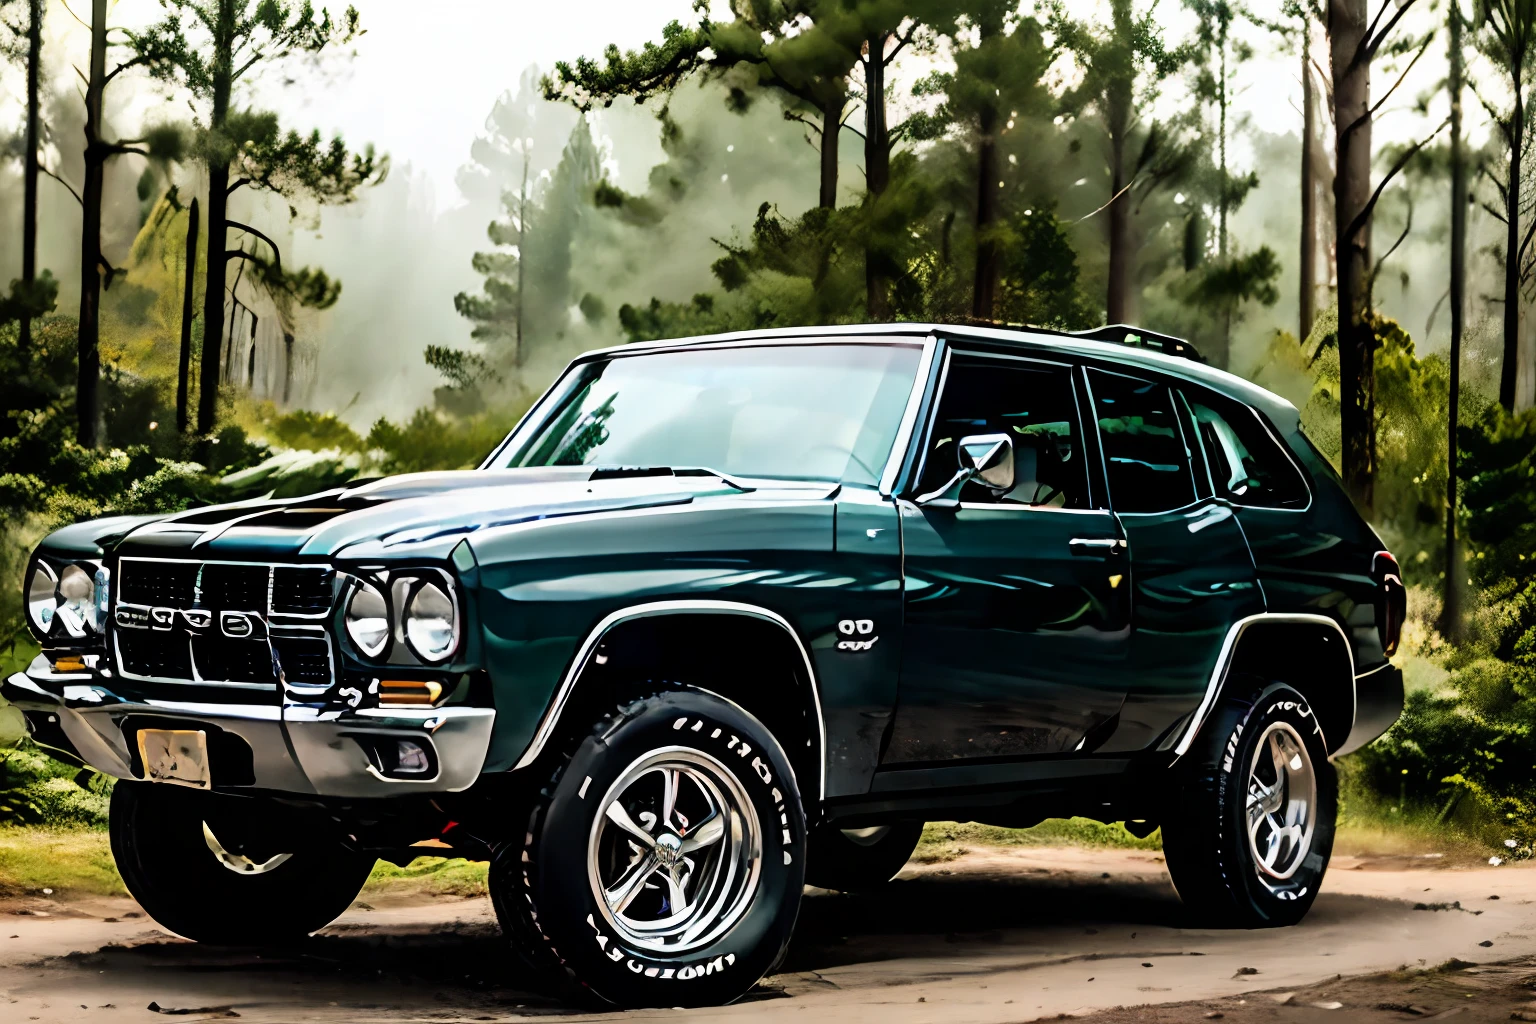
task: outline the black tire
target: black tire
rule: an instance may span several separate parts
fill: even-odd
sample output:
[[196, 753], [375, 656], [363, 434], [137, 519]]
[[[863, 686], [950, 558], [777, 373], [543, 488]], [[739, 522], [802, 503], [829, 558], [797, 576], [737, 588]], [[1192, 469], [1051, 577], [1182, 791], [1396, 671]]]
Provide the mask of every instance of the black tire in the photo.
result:
[[[1201, 923], [1224, 927], [1261, 927], [1293, 925], [1303, 918], [1316, 898], [1331, 855], [1337, 809], [1337, 782], [1318, 723], [1305, 697], [1289, 686], [1248, 678], [1234, 681], [1241, 696], [1229, 696], [1218, 707], [1175, 772], [1174, 793], [1163, 822], [1163, 846], [1167, 866], [1183, 902]], [[1250, 787], [1257, 793], [1280, 793], [1279, 819], [1261, 810], [1258, 839], [1250, 840], [1248, 816]], [[1310, 835], [1286, 814], [1294, 812], [1293, 796], [1304, 800], [1308, 792], [1315, 794], [1308, 812]], [[1300, 834], [1270, 843], [1274, 823], [1295, 826]], [[1267, 871], [1257, 850], [1260, 843], [1273, 862]]]
[[921, 838], [924, 822], [901, 821], [889, 824], [870, 834], [871, 830], [844, 830], [827, 824], [816, 829], [810, 835], [806, 873], [806, 884], [828, 889], [854, 893], [875, 891], [887, 884], [906, 864]]
[[[347, 909], [365, 882], [376, 858], [347, 849], [304, 819], [294, 820], [295, 812], [254, 798], [220, 796], [165, 784], [118, 782], [112, 792], [109, 820], [112, 853], [128, 891], [154, 920], [171, 931], [202, 943], [243, 946], [276, 944], [299, 939], [327, 925]], [[243, 874], [223, 865], [203, 834], [205, 821], [222, 844], [244, 848], [252, 860], [263, 864], [284, 847], [264, 848], [262, 844], [286, 838], [302, 848], [263, 873]], [[255, 836], [256, 828], [270, 835]]]
[[[793, 772], [779, 743], [763, 724], [735, 705], [701, 691], [685, 688], [640, 699], [601, 719], [561, 762], [535, 802], [525, 834], [500, 852], [491, 877], [492, 896], [504, 929], [533, 965], [552, 965], [575, 994], [623, 1008], [721, 1005], [741, 997], [781, 960], [798, 915], [806, 860], [804, 816]], [[705, 826], [715, 818], [691, 804], [692, 823], [679, 826], [664, 813], [655, 815], [674, 764], [685, 763], [711, 780], [719, 806], [731, 805], [739, 825], [710, 840]], [[728, 909], [694, 918], [702, 934], [671, 949], [642, 945], [631, 928], [664, 921], [680, 891], [692, 906]], [[613, 912], [597, 888], [617, 889], [610, 876], [639, 881], [633, 902]], [[746, 863], [756, 834], [756, 878], [735, 896], [725, 864]], [[636, 832], [612, 823], [614, 805], [634, 824], [649, 820], [651, 851], [643, 851]], [[681, 891], [666, 884], [666, 871], [686, 872]], [[703, 895], [711, 880], [725, 887], [722, 896]], [[665, 854], [674, 868], [645, 868]], [[689, 843], [701, 843], [695, 861], [687, 858]], [[692, 781], [694, 799], [711, 791]], [[705, 881], [687, 891], [696, 870]], [[682, 793], [685, 784], [673, 780], [671, 792]], [[686, 797], [678, 795], [673, 806], [681, 812]]]

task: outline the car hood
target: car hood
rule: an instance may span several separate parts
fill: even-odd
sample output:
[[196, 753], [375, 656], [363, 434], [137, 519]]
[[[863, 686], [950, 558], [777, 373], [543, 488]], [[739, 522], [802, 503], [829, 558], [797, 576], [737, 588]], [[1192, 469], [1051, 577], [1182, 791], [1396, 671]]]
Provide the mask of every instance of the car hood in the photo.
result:
[[[55, 533], [44, 546], [81, 558], [90, 548], [125, 556], [279, 562], [346, 558], [349, 548], [366, 545], [368, 557], [443, 558], [459, 539], [482, 530], [543, 519], [710, 501], [751, 500], [762, 491], [744, 490], [712, 475], [610, 475], [584, 467], [550, 468], [419, 473], [368, 481], [295, 499], [253, 501], [201, 508], [163, 517], [107, 520], [80, 524]], [[836, 489], [829, 485], [792, 488], [804, 497], [823, 496]]]

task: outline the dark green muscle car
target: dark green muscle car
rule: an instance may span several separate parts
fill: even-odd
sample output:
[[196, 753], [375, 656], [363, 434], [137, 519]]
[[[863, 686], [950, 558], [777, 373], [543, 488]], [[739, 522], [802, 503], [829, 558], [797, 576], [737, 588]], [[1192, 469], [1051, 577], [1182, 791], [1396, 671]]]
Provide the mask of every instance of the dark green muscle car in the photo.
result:
[[1074, 814], [1162, 833], [1169, 871], [1191, 910], [1212, 923], [1246, 927], [1297, 922], [1314, 900], [1331, 852], [1336, 806], [1334, 759], [1379, 736], [1402, 710], [1402, 676], [1391, 663], [1405, 607], [1398, 565], [1356, 511], [1286, 401], [1202, 362], [1187, 344], [1122, 327], [1077, 336], [1030, 330], [891, 325], [783, 331], [632, 345], [578, 358], [479, 469], [367, 480], [311, 496], [86, 522], [57, 531], [39, 546], [23, 587], [42, 655], [3, 684], [39, 744], [114, 777], [112, 848], [128, 888], [159, 923], [194, 940], [249, 944], [290, 940], [326, 925], [351, 903], [377, 857], [405, 863], [425, 849], [490, 860], [492, 898], [516, 956], [610, 1005], [679, 1006], [731, 1001], [774, 967], [788, 943], [805, 883], [850, 891], [885, 884], [909, 857], [925, 819], [970, 819], [1014, 827]]

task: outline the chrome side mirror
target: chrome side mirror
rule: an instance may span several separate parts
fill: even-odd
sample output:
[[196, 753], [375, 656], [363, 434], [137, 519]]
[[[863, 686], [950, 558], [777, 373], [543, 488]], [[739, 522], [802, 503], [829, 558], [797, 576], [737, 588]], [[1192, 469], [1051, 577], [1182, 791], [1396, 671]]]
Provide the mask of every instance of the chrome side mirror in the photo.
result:
[[969, 473], [970, 477], [985, 486], [999, 496], [1012, 490], [1015, 484], [1014, 450], [1011, 438], [1003, 433], [964, 436], [958, 444], [957, 453], [960, 469]]
[[972, 481], [982, 484], [997, 498], [1007, 493], [1015, 486], [1014, 450], [1011, 437], [1003, 433], [966, 435], [958, 443], [956, 449], [959, 466], [955, 474], [940, 487], [915, 499], [916, 504], [947, 506], [956, 504], [956, 496], [965, 483]]

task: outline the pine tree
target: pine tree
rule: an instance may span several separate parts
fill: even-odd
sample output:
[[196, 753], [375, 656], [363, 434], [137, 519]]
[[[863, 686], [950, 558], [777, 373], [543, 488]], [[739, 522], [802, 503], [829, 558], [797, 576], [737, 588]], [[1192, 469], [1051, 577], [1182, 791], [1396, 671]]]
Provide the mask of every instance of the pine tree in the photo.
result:
[[[375, 155], [371, 146], [354, 155], [338, 137], [325, 144], [318, 131], [306, 136], [280, 130], [276, 115], [234, 107], [234, 90], [265, 66], [295, 55], [316, 55], [335, 45], [345, 45], [361, 33], [357, 11], [350, 6], [338, 24], [323, 9], [318, 15], [307, 1], [296, 7], [274, 0], [161, 0], [167, 17], [144, 32], [130, 36], [141, 60], [159, 80], [178, 83], [206, 106], [197, 151], [208, 170], [209, 189], [205, 216], [207, 286], [204, 294], [202, 355], [199, 376], [197, 433], [208, 436], [215, 428], [225, 329], [227, 270], [231, 259], [251, 266], [255, 280], [271, 293], [284, 320], [286, 377], [291, 383], [292, 331], [288, 316], [294, 304], [322, 308], [336, 301], [340, 286], [319, 270], [284, 271], [276, 243], [264, 231], [228, 218], [229, 198], [243, 188], [270, 192], [287, 200], [295, 217], [299, 201], [338, 204], [352, 201], [361, 187], [380, 180], [387, 170], [387, 159]], [[230, 247], [229, 230], [240, 230], [253, 244]]]
[[[1371, 288], [1375, 273], [1371, 260], [1371, 222], [1374, 209], [1386, 187], [1435, 133], [1405, 148], [1372, 190], [1372, 125], [1374, 114], [1390, 98], [1433, 39], [1433, 29], [1416, 44], [1393, 39], [1401, 20], [1415, 5], [1415, 0], [1382, 0], [1375, 17], [1368, 15], [1367, 0], [1329, 0], [1327, 12], [1335, 135], [1336, 172], [1334, 177], [1336, 274], [1338, 283], [1338, 343], [1341, 391], [1342, 476], [1357, 505], [1369, 512], [1374, 502], [1375, 450], [1375, 332]], [[1372, 102], [1370, 91], [1371, 66], [1377, 55], [1388, 42], [1414, 56], [1379, 101]]]
[[0, 11], [9, 11], [25, 4], [27, 15], [25, 24], [0, 17], [10, 37], [0, 40], [0, 54], [23, 65], [26, 80], [25, 123], [21, 155], [23, 170], [22, 276], [12, 284], [10, 298], [0, 299], [0, 322], [15, 318], [19, 326], [18, 346], [23, 352], [31, 348], [33, 319], [53, 310], [57, 284], [46, 270], [40, 278], [36, 266], [39, 153], [41, 142], [40, 107], [40, 86], [42, 51], [43, 0], [0, 0]]
[[1536, 254], [1532, 242], [1536, 219], [1530, 209], [1529, 186], [1521, 182], [1525, 167], [1531, 84], [1536, 75], [1536, 0], [1476, 0], [1474, 43], [1500, 73], [1502, 90], [1510, 97], [1508, 105], [1500, 109], [1480, 92], [1476, 93], [1497, 127], [1507, 149], [1504, 180], [1489, 172], [1502, 201], [1502, 208], [1488, 211], [1505, 225], [1503, 308], [1503, 352], [1498, 401], [1509, 411], [1515, 410], [1522, 288], [1536, 270]]
[[503, 193], [505, 217], [490, 223], [486, 233], [496, 248], [473, 255], [473, 267], [486, 278], [481, 295], [461, 293], [454, 298], [457, 311], [475, 324], [470, 336], [484, 344], [484, 364], [476, 364], [472, 355], [441, 348], [429, 354], [428, 361], [458, 386], [468, 386], [487, 373], [517, 372], [534, 348], [562, 336], [569, 322], [571, 307], [579, 301], [573, 254], [586, 222], [595, 215], [594, 195], [602, 180], [601, 159], [584, 116], [572, 130], [557, 167], [547, 180], [532, 187], [528, 181], [526, 160], [518, 186]]
[[1080, 83], [1066, 93], [1063, 104], [1070, 114], [1092, 109], [1101, 121], [1108, 140], [1109, 197], [1106, 205], [1109, 260], [1106, 306], [1109, 323], [1126, 322], [1131, 316], [1135, 278], [1135, 249], [1131, 221], [1136, 200], [1179, 175], [1189, 157], [1167, 126], [1153, 121], [1139, 132], [1141, 112], [1152, 108], [1160, 84], [1188, 60], [1188, 50], [1166, 46], [1154, 16], [1155, 2], [1139, 13], [1133, 0], [1110, 0], [1110, 20], [1103, 24], [1070, 16], [1064, 3], [1057, 0], [1050, 6], [1050, 24], [1061, 46], [1072, 54], [1083, 74]]

